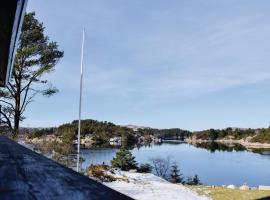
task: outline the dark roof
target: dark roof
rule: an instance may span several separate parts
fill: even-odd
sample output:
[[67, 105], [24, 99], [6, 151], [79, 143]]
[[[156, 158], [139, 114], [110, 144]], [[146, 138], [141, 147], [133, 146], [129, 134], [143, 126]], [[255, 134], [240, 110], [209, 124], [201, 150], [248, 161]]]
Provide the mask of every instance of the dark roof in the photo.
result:
[[78, 173], [55, 162], [16, 143], [6, 137], [0, 136], [0, 200], [29, 200], [33, 199], [37, 200], [41, 199], [52, 200], [118, 200], [131, 200], [133, 199], [111, 189], [104, 185]]
[[25, 12], [26, 4], [27, 0], [4, 0], [0, 2], [0, 59], [0, 87], [5, 85], [8, 81], [11, 74], [14, 57], [16, 50], [16, 43], [19, 37], [20, 31], [21, 26]]

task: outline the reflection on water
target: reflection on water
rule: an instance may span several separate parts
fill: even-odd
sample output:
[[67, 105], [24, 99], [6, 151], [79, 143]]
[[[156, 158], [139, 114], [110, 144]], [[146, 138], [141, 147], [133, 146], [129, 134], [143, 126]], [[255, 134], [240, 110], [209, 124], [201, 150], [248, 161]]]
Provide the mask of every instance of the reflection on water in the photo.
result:
[[216, 151], [224, 151], [228, 152], [237, 151], [246, 151], [247, 149], [243, 146], [240, 144], [236, 144], [228, 145], [220, 143], [212, 142], [209, 143], [205, 142], [206, 143], [202, 143], [192, 144], [195, 146], [199, 148], [201, 148], [206, 149], [213, 153]]
[[[181, 169], [181, 172], [186, 176], [191, 176], [197, 173], [204, 184], [213, 185], [233, 184], [240, 185], [246, 183], [252, 186], [265, 185], [270, 185], [270, 157], [269, 150], [263, 150], [259, 149], [255, 150], [249, 150], [240, 145], [232, 145], [228, 146], [223, 144], [211, 143], [197, 144], [196, 147], [191, 144], [170, 142], [171, 143], [154, 144], [137, 147], [131, 150], [138, 163], [147, 163], [151, 157], [165, 157], [170, 156], [177, 162]], [[80, 152], [85, 161], [81, 164], [84, 169], [91, 164], [102, 163], [110, 164], [111, 159], [113, 158], [117, 150], [116, 148], [98, 148], [94, 149], [84, 149]]]
[[205, 142], [203, 143], [199, 143], [193, 144], [195, 147], [200, 148], [206, 149], [213, 153], [216, 151], [223, 151], [227, 152], [238, 151], [250, 151], [254, 153], [257, 153], [263, 155], [269, 155], [270, 157], [270, 149], [264, 149], [266, 148], [259, 149], [261, 148], [253, 149], [249, 149], [240, 144], [234, 143], [236, 144], [226, 144], [214, 142]]

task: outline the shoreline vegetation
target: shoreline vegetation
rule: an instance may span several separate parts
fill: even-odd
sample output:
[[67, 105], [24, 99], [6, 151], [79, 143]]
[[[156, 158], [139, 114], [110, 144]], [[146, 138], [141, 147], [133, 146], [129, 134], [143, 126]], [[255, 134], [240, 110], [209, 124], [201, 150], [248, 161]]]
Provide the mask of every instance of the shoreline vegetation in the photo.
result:
[[268, 143], [250, 142], [246, 140], [239, 140], [227, 139], [211, 140], [193, 139], [188, 138], [184, 140], [189, 144], [197, 146], [195, 145], [198, 144], [211, 143], [213, 142], [226, 145], [229, 146], [236, 145], [234, 144], [239, 144], [248, 149], [270, 149], [270, 144]]
[[184, 140], [188, 143], [193, 144], [207, 143], [214, 142], [227, 145], [230, 146], [230, 145], [239, 144], [246, 148], [255, 149], [264, 149], [270, 148], [270, 128], [258, 129], [251, 129], [231, 128], [221, 129], [223, 130], [215, 129], [211, 129], [197, 132], [193, 132], [190, 137], [189, 137]]
[[[270, 149], [270, 128], [258, 129], [245, 129], [237, 128], [215, 129], [211, 129], [202, 131], [192, 132], [178, 128], [164, 129], [157, 129], [146, 127], [142, 127], [131, 125], [121, 126], [105, 121], [103, 122], [87, 119], [82, 121], [81, 142], [81, 148], [106, 147], [118, 147], [123, 146], [131, 148], [135, 146], [139, 146], [148, 145], [152, 143], [173, 142], [178, 142], [182, 141], [193, 145], [205, 143], [211, 143], [213, 142], [230, 146], [237, 144], [249, 149]], [[66, 154], [72, 152], [77, 141], [77, 129], [78, 121], [74, 120], [73, 122], [64, 124], [54, 128], [30, 129], [25, 129], [24, 132], [26, 142], [32, 144], [43, 151], [48, 151], [53, 150], [62, 154]]]
[[[104, 122], [88, 119], [82, 121], [81, 144], [81, 148], [89, 149], [94, 148], [117, 148], [124, 147], [128, 149], [139, 148], [143, 146], [150, 146], [154, 144], [171, 143], [175, 143], [184, 142], [199, 148], [203, 148], [212, 152], [219, 151], [251, 151], [254, 153], [265, 154], [269, 154], [270, 144], [270, 129], [251, 129], [229, 128], [221, 130], [210, 129], [198, 132], [192, 132], [178, 128], [166, 129], [155, 129], [147, 127], [140, 127], [131, 125], [125, 126], [116, 125], [110, 122]], [[33, 147], [34, 150], [43, 154], [64, 165], [73, 166], [76, 152], [77, 137], [77, 129], [78, 121], [75, 121], [52, 128], [41, 128], [25, 129], [20, 133], [24, 133], [24, 142]]]
[[[203, 148], [212, 152], [219, 151], [251, 151], [254, 153], [265, 154], [269, 154], [270, 145], [269, 140], [270, 129], [251, 129], [229, 128], [221, 130], [210, 129], [198, 132], [192, 132], [180, 129], [154, 129], [147, 127], [141, 127], [129, 125], [127, 126], [121, 126], [108, 122], [101, 122], [94, 120], [82, 120], [81, 144], [81, 148], [118, 148], [123, 147], [127, 149], [139, 148], [143, 146], [150, 146], [153, 144], [185, 142], [199, 148]], [[65, 165], [73, 165], [75, 153], [76, 155], [77, 133], [77, 129], [78, 121], [74, 121], [55, 128], [35, 129], [26, 129], [24, 141], [34, 147], [34, 150], [38, 151], [43, 154], [48, 155], [53, 159], [58, 162]]]
[[[124, 147], [128, 149], [139, 148], [142, 146], [149, 146], [153, 144], [160, 144], [164, 142], [168, 142], [172, 143], [179, 142], [185, 142], [197, 147], [207, 149], [212, 152], [216, 150], [227, 151], [242, 151], [246, 150], [261, 154], [269, 154], [270, 144], [270, 128], [262, 129], [251, 129], [229, 128], [220, 130], [216, 129], [211, 129], [202, 131], [194, 132], [177, 128], [167, 129], [155, 129], [147, 127], [141, 127], [132, 125], [120, 126], [106, 121], [102, 122], [95, 120], [88, 119], [82, 120], [81, 137], [81, 148], [89, 149], [90, 148], [110, 147], [117, 148]], [[71, 155], [76, 155], [77, 133], [78, 121], [74, 120], [73, 122], [64, 124], [53, 128], [29, 129], [24, 129], [25, 142], [34, 147], [34, 150], [41, 152], [43, 154], [50, 155], [52, 159], [65, 165], [72, 163], [73, 158]]]
[[[82, 120], [81, 135], [81, 148], [106, 147], [117, 147], [124, 146], [130, 148], [136, 146], [140, 146], [149, 144], [153, 142], [158, 143], [163, 141], [161, 140], [182, 141], [186, 138], [191, 135], [191, 132], [184, 130], [176, 128], [172, 129], [156, 129], [145, 127], [140, 127], [128, 125], [129, 126], [120, 126], [106, 121], [102, 122], [94, 120], [89, 119], [87, 120]], [[72, 122], [64, 124], [54, 128], [30, 129], [24, 130], [25, 139], [26, 143], [33, 144], [37, 148], [44, 152], [49, 151], [53, 151], [62, 153], [70, 153], [74, 150], [74, 146], [77, 142], [77, 133], [78, 121], [76, 120]]]

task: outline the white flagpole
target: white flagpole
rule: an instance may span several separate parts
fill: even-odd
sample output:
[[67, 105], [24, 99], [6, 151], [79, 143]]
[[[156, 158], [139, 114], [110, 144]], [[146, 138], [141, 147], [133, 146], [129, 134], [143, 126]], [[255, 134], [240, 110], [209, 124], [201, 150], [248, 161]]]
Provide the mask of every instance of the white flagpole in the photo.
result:
[[81, 125], [81, 111], [82, 95], [82, 89], [83, 73], [83, 67], [84, 51], [84, 38], [85, 30], [83, 29], [82, 39], [81, 56], [81, 64], [80, 81], [80, 90], [79, 107], [79, 114], [78, 127], [78, 131], [77, 140], [78, 138], [77, 145], [77, 172], [79, 172], [79, 167], [80, 151], [80, 141]]

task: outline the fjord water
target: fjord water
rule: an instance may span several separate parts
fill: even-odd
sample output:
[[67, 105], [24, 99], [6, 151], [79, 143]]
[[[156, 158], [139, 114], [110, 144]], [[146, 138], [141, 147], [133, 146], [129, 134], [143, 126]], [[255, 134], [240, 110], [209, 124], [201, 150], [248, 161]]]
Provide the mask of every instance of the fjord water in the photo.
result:
[[[251, 186], [266, 185], [270, 185], [270, 155], [266, 154], [254, 153], [250, 151], [241, 149], [234, 150], [230, 149], [228, 151], [224, 149], [220, 150], [211, 149], [211, 151], [204, 148], [200, 148], [184, 143], [165, 143], [158, 145], [144, 146], [140, 148], [135, 148], [130, 152], [135, 156], [138, 163], [144, 163], [149, 162], [149, 158], [157, 157], [161, 157], [165, 158], [169, 156], [173, 160], [180, 166], [181, 172], [184, 176], [192, 176], [197, 173], [203, 184], [210, 185], [230, 185], [228, 184], [241, 185], [245, 183]], [[103, 163], [104, 162], [109, 164], [117, 151], [117, 148], [106, 148], [100, 149], [86, 149], [82, 150], [82, 156], [85, 160], [82, 165], [84, 169], [91, 164]]]

